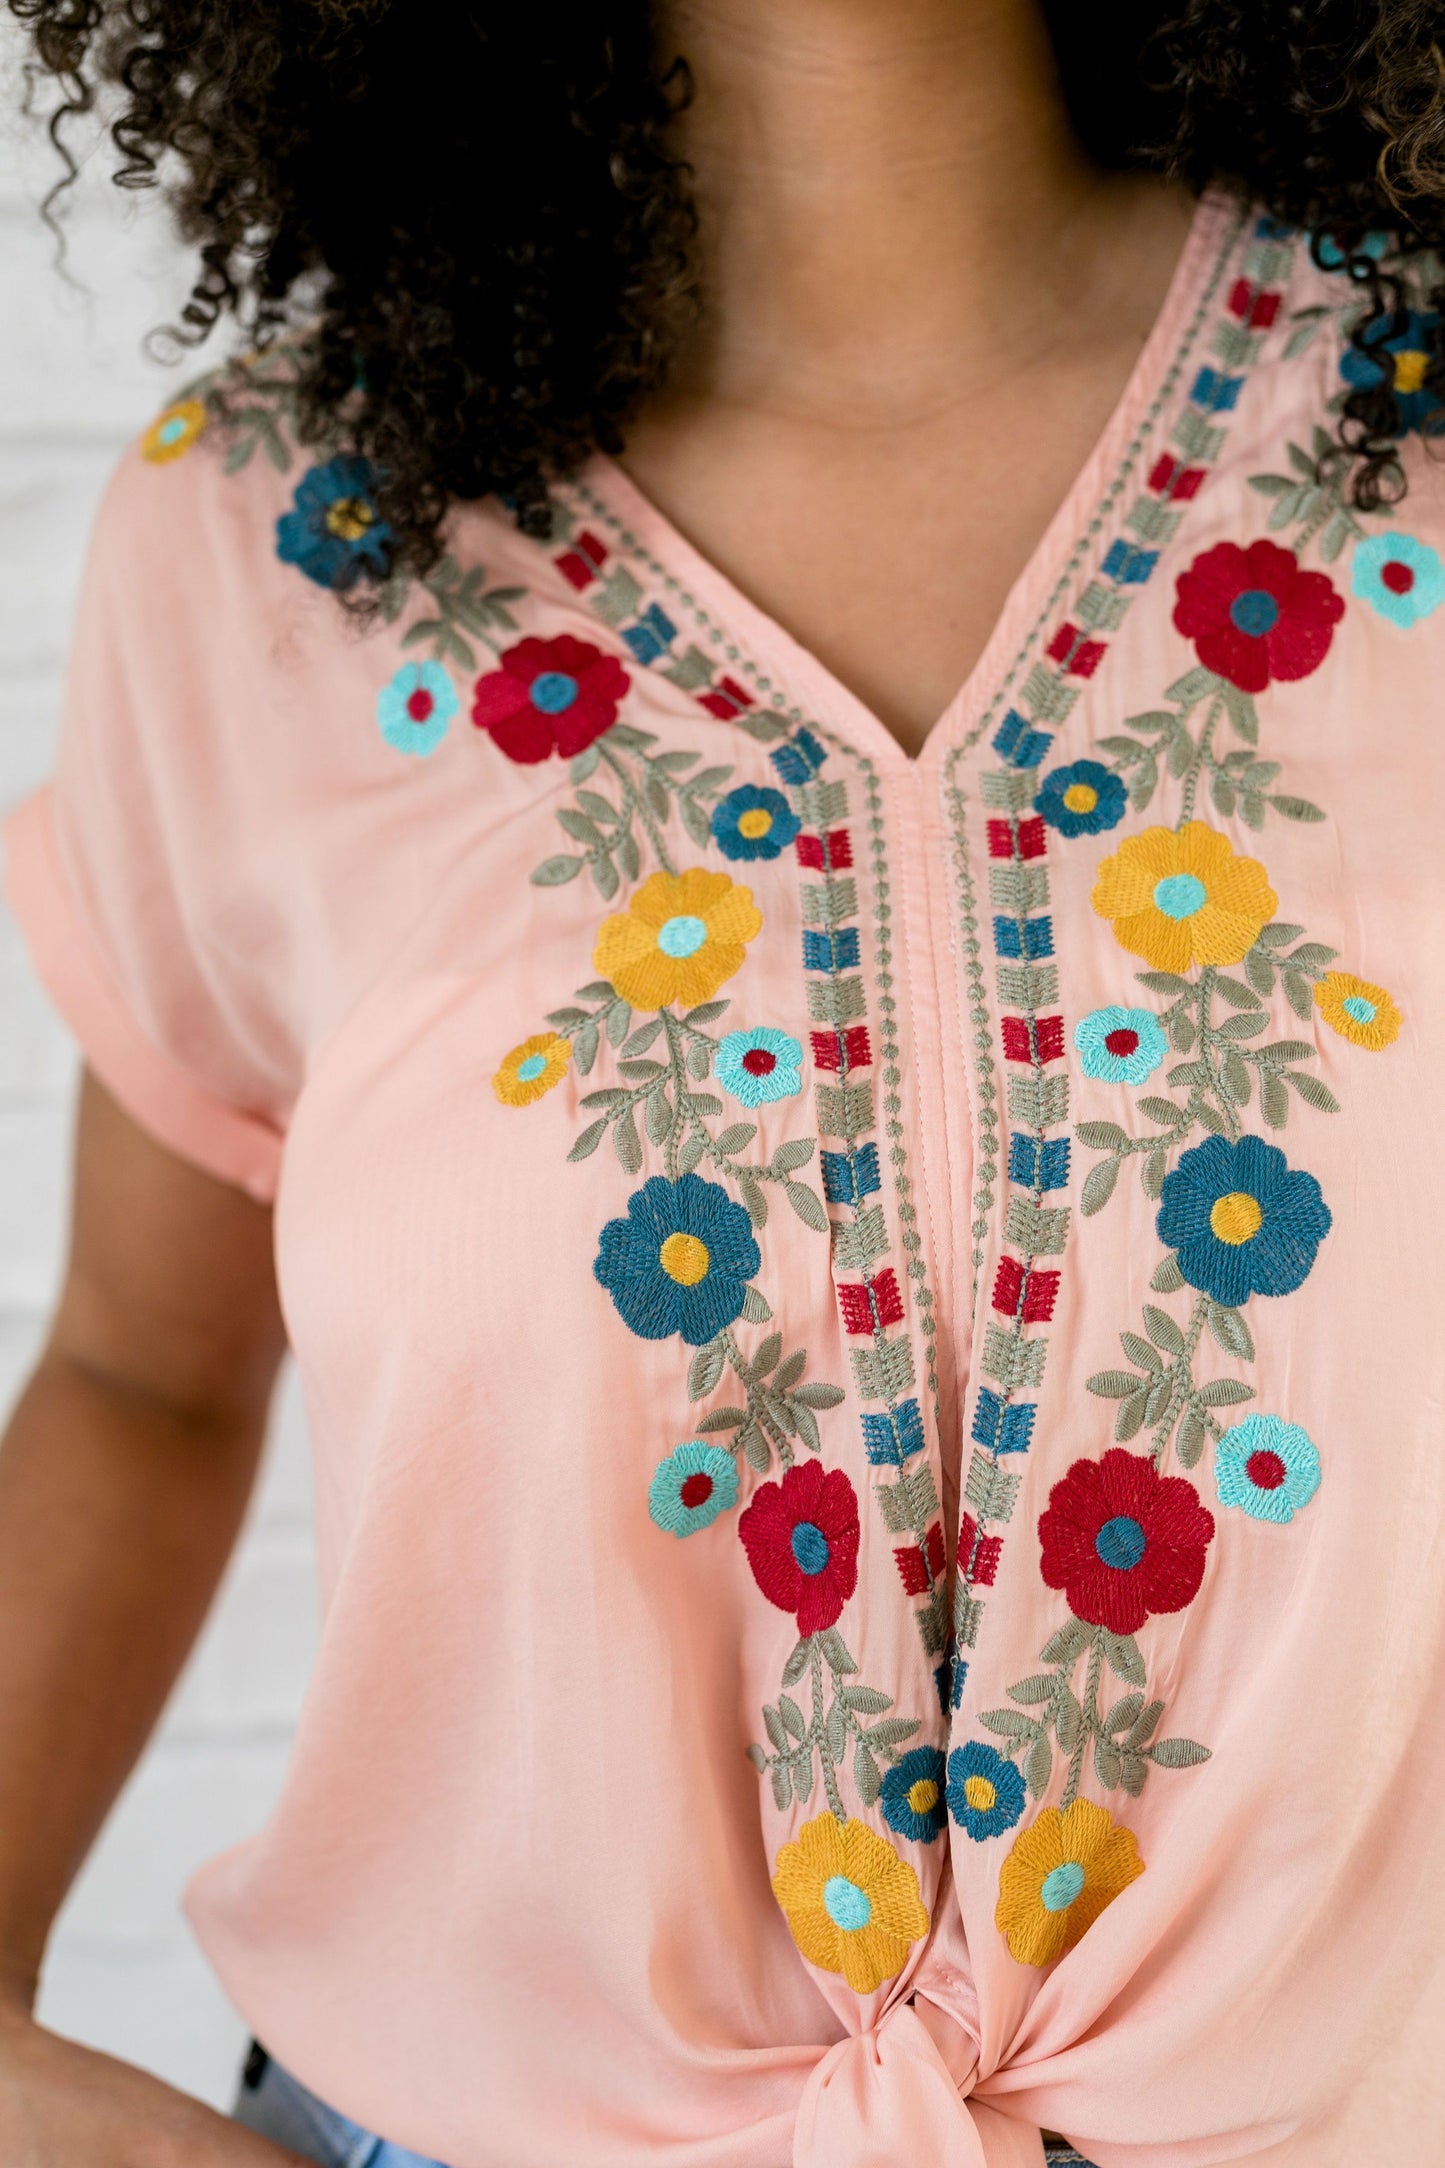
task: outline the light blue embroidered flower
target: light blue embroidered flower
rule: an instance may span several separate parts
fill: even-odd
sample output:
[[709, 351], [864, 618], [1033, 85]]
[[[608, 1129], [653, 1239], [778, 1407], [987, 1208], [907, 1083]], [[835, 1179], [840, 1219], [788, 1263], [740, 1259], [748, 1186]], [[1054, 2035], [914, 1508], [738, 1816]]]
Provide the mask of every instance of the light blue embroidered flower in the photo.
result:
[[1437, 549], [1408, 535], [1394, 531], [1369, 536], [1357, 544], [1351, 560], [1352, 591], [1393, 624], [1408, 628], [1432, 613], [1445, 599], [1445, 569]]
[[1285, 1524], [1316, 1495], [1321, 1479], [1320, 1455], [1304, 1429], [1275, 1416], [1253, 1413], [1225, 1432], [1216, 1447], [1215, 1480], [1221, 1506], [1238, 1507], [1256, 1520]]
[[737, 1469], [732, 1455], [724, 1449], [697, 1439], [680, 1444], [657, 1467], [648, 1490], [649, 1515], [657, 1527], [681, 1539], [706, 1527], [736, 1504], [739, 1489]]
[[718, 1083], [743, 1105], [751, 1108], [796, 1095], [801, 1089], [802, 1048], [798, 1040], [776, 1027], [762, 1026], [730, 1032], [721, 1040], [717, 1050], [715, 1071]]
[[405, 662], [378, 695], [376, 714], [381, 733], [389, 745], [405, 754], [428, 755], [440, 744], [459, 705], [459, 698], [445, 669], [435, 660]]
[[1168, 1040], [1154, 1013], [1146, 1009], [1110, 1005], [1091, 1012], [1076, 1024], [1073, 1037], [1084, 1073], [1092, 1079], [1113, 1083], [1143, 1084], [1160, 1067], [1168, 1052]]

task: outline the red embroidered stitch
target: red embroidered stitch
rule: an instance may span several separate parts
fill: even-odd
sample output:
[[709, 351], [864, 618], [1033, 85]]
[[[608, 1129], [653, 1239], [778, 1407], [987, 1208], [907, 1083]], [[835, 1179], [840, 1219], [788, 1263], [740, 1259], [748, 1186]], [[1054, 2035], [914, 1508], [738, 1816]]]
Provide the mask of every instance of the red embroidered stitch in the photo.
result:
[[1203, 468], [1186, 466], [1171, 455], [1163, 454], [1156, 462], [1148, 477], [1148, 487], [1177, 501], [1191, 499], [1203, 484], [1206, 472]]
[[875, 1324], [884, 1326], [900, 1323], [903, 1317], [903, 1304], [896, 1273], [892, 1267], [886, 1267], [868, 1283], [839, 1285], [838, 1294], [846, 1331], [851, 1334], [872, 1334]]
[[1259, 289], [1250, 281], [1242, 277], [1236, 280], [1228, 299], [1228, 309], [1249, 330], [1263, 330], [1272, 325], [1277, 315], [1281, 298], [1279, 292]]
[[1020, 1318], [1025, 1322], [1049, 1322], [1053, 1316], [1060, 1280], [1059, 1270], [1028, 1270], [1019, 1261], [1006, 1254], [1000, 1259], [993, 1295], [993, 1307], [1006, 1316]]
[[719, 719], [729, 721], [755, 704], [748, 692], [730, 676], [724, 675], [710, 690], [697, 696], [699, 705]]
[[806, 868], [816, 870], [838, 870], [852, 868], [853, 862], [850, 832], [844, 828], [830, 832], [825, 839], [815, 835], [803, 834], [797, 837], [795, 847], [800, 864]]
[[1045, 825], [1040, 817], [1030, 817], [1017, 822], [1017, 841], [1013, 826], [1007, 818], [990, 818], [987, 823], [989, 853], [992, 858], [1030, 860], [1043, 856], [1046, 848]]
[[894, 1555], [904, 1589], [910, 1596], [927, 1592], [930, 1580], [930, 1566], [934, 1580], [942, 1577], [945, 1563], [944, 1544], [941, 1523], [933, 1522], [926, 1533], [927, 1562], [922, 1548], [916, 1544], [894, 1548]]
[[1061, 664], [1070, 675], [1088, 678], [1092, 676], [1107, 650], [1105, 643], [1087, 638], [1078, 627], [1066, 621], [1055, 634], [1046, 651], [1051, 659]]
[[871, 1045], [866, 1025], [856, 1025], [844, 1031], [817, 1031], [810, 1034], [813, 1056], [816, 1068], [829, 1072], [838, 1072], [872, 1065]]
[[971, 1514], [965, 1513], [961, 1519], [958, 1556], [967, 1564], [969, 1582], [974, 1585], [992, 1586], [995, 1581], [1003, 1547], [1002, 1535], [979, 1536], [977, 1522]]
[[608, 554], [605, 546], [600, 539], [588, 530], [583, 530], [575, 537], [574, 548], [557, 559], [558, 567], [573, 586], [580, 590], [591, 583]]

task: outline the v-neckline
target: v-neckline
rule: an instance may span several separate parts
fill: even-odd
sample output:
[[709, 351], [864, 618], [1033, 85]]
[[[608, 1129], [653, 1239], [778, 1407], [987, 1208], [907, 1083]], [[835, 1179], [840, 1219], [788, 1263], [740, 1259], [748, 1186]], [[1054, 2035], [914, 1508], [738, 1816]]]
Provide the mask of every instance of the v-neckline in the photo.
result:
[[1078, 565], [1080, 539], [1090, 521], [1102, 525], [1103, 503], [1146, 427], [1172, 393], [1249, 208], [1223, 188], [1207, 189], [1196, 208], [1156, 318], [1097, 439], [1010, 589], [1000, 613], [971, 670], [929, 729], [916, 753], [909, 753], [884, 721], [806, 646], [698, 550], [609, 454], [595, 452], [576, 480], [613, 517], [625, 537], [673, 577], [686, 604], [701, 607], [802, 709], [890, 768], [923, 771], [936, 768], [988, 712], [1004, 675], [1035, 627], [1056, 607]]

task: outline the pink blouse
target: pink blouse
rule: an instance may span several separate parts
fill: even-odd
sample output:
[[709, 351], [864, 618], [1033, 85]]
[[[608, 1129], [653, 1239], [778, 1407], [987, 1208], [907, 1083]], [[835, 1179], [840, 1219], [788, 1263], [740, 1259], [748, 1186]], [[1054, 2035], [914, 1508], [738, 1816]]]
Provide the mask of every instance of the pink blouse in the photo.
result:
[[192, 1880], [187, 1911], [236, 2008], [286, 2065], [351, 2118], [453, 2168], [1037, 2168], [1045, 2126], [1107, 2168], [1427, 2168], [1445, 2141], [1440, 2070], [1445, 1171], [1427, 1137], [1445, 1056], [1443, 488], [1415, 432], [1398, 511], [1352, 512], [1316, 436], [1349, 371], [1392, 370], [1407, 425], [1422, 409], [1418, 319], [1361, 353], [1342, 344], [1360, 292], [1291, 232], [1209, 197], [1121, 404], [920, 759], [685, 544], [604, 458], [559, 492], [554, 539], [527, 540], [498, 506], [458, 510], [447, 560], [359, 634], [329, 590], [389, 561], [364, 462], [297, 454], [285, 355], [263, 362], [225, 461], [206, 386], [168, 409], [115, 478], [91, 553], [56, 780], [10, 819], [7, 882], [40, 972], [111, 1091], [171, 1148], [275, 1204], [279, 1280], [312, 1425], [325, 1632], [283, 1793], [265, 1826]]

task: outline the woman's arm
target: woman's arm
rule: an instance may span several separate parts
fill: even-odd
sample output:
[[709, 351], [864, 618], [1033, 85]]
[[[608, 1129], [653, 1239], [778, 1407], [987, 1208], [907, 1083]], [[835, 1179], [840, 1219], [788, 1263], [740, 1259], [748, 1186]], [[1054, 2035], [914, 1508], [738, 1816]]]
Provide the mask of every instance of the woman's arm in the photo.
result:
[[153, 1142], [88, 1074], [80, 1097], [70, 1259], [51, 1334], [0, 1445], [0, 2160], [9, 2168], [241, 2168], [260, 2168], [286, 2157], [193, 2100], [122, 2064], [45, 2033], [30, 2018], [45, 1942], [57, 1909], [158, 1716], [201, 1625], [234, 1544], [252, 1487], [283, 1342], [272, 1264], [270, 1212]]

